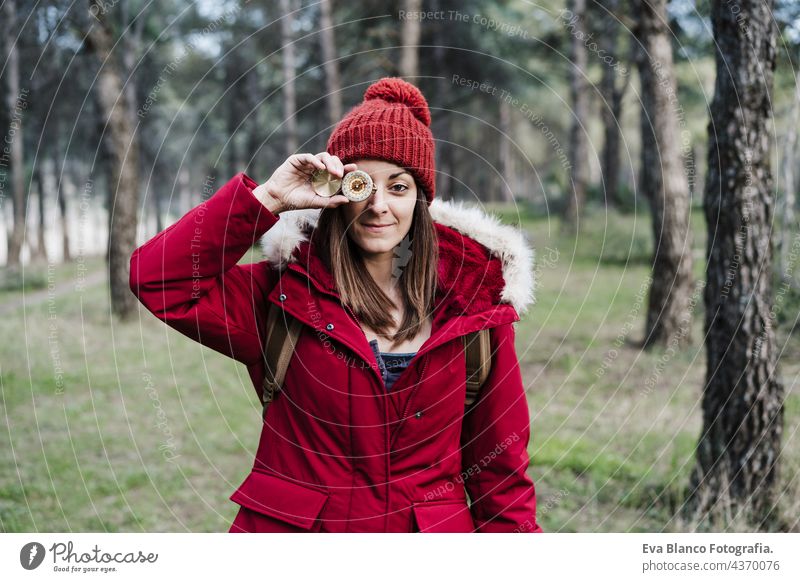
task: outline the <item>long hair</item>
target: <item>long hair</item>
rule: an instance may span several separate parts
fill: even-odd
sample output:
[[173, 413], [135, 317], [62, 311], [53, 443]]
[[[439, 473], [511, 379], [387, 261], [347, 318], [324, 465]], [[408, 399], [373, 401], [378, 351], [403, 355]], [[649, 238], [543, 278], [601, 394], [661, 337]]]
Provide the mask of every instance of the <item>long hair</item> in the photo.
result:
[[348, 224], [342, 206], [322, 209], [313, 236], [320, 257], [333, 276], [343, 303], [351, 308], [360, 322], [367, 325], [378, 334], [391, 339], [392, 347], [413, 338], [421, 331], [422, 324], [433, 309], [437, 284], [438, 244], [435, 227], [422, 189], [418, 189], [418, 195], [409, 232], [395, 251], [396, 262], [393, 277], [399, 287], [403, 305], [399, 306], [403, 316], [396, 333], [390, 334], [390, 329], [396, 324], [391, 315], [396, 306], [374, 280], [364, 264], [360, 249], [350, 238], [347, 233]]

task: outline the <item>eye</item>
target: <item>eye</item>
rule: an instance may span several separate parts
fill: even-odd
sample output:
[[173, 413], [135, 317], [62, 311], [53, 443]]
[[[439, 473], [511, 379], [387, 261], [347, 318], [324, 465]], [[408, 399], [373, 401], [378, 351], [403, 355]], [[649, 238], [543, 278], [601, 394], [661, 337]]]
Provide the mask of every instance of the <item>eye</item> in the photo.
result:
[[[407, 185], [403, 183], [394, 183], [390, 188], [390, 190], [396, 193], [402, 193], [408, 190], [409, 189]], [[400, 189], [396, 188], [400, 187]]]

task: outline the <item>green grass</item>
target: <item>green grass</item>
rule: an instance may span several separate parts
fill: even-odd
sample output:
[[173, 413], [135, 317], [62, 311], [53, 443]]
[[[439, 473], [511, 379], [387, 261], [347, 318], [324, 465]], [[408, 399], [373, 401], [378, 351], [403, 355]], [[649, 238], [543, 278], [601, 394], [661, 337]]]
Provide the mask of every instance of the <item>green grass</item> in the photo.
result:
[[103, 269], [104, 262], [102, 257], [91, 256], [81, 258], [82, 262], [75, 261], [67, 263], [46, 263], [38, 262], [18, 268], [0, 268], [0, 302], [19, 298], [26, 293], [46, 289], [52, 282], [76, 280], [79, 275]]
[[[0, 440], [0, 531], [226, 531], [238, 508], [227, 499], [249, 471], [258, 440], [260, 408], [245, 368], [173, 331], [141, 308], [140, 317], [125, 324], [110, 320], [106, 288], [102, 283], [78, 293], [72, 287], [66, 295], [12, 312], [4, 318], [4, 341], [0, 346], [0, 407], [6, 427]], [[517, 346], [532, 415], [531, 466], [529, 472], [537, 486], [540, 524], [548, 531], [675, 531], [687, 528], [676, 516], [693, 466], [694, 448], [701, 426], [699, 405], [705, 366], [700, 316], [694, 318], [693, 345], [661, 364], [662, 352], [641, 352], [646, 300], [647, 260], [624, 261], [633, 231], [650, 232], [646, 216], [589, 214], [579, 239], [562, 234], [557, 219], [535, 218], [525, 209], [503, 215], [522, 222], [538, 251], [538, 302], [517, 328]], [[795, 482], [800, 464], [797, 430], [800, 418], [800, 395], [791, 383], [800, 370], [800, 342], [780, 328], [779, 337], [786, 390], [783, 485]], [[695, 256], [703, 256], [702, 217], [695, 213]], [[795, 483], [787, 490], [782, 511], [797, 514]], [[610, 235], [621, 241], [611, 261], [599, 253]], [[54, 269], [56, 280], [68, 283], [76, 274], [74, 264]], [[258, 261], [258, 249], [253, 249], [242, 262]], [[22, 292], [8, 292], [0, 300], [18, 300]], [[701, 275], [703, 266], [698, 258], [694, 272]], [[643, 255], [638, 246], [630, 256]]]
[[[128, 323], [111, 323], [106, 288], [102, 284], [29, 307], [23, 319], [21, 308], [4, 322], [4, 336], [17, 339], [0, 345], [0, 410], [7, 428], [0, 440], [0, 531], [224, 531], [235, 515], [235, 506], [226, 499], [248, 472], [257, 444], [260, 408], [245, 368], [173, 331], [142, 309], [140, 318]], [[68, 282], [70, 270], [61, 270]]]
[[[649, 260], [608, 261], [600, 250], [607, 246], [605, 222], [613, 226], [617, 240], [632, 240], [634, 229], [649, 230], [649, 218], [640, 216], [589, 214], [578, 239], [562, 233], [557, 219], [530, 221], [524, 225], [535, 242], [541, 259], [546, 248], [558, 259], [538, 267], [537, 304], [518, 326], [517, 345], [532, 414], [531, 475], [537, 487], [541, 524], [546, 531], [682, 531], [690, 528], [678, 515], [694, 465], [694, 450], [701, 428], [700, 398], [705, 371], [705, 354], [702, 344], [702, 296], [698, 293], [690, 347], [671, 355], [663, 351], [643, 352], [639, 346], [643, 338]], [[792, 383], [799, 370], [800, 340], [779, 327], [778, 342], [782, 352], [781, 369], [787, 391], [784, 438], [783, 511], [790, 524], [797, 521], [798, 429], [800, 422], [800, 398]], [[703, 275], [703, 216], [697, 211], [693, 214], [695, 277]]]

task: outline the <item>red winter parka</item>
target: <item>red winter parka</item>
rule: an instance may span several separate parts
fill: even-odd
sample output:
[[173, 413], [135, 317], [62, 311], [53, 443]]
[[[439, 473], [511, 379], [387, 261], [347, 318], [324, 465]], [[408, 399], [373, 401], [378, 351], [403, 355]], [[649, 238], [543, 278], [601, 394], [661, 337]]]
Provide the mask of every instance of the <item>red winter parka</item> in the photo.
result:
[[[388, 393], [366, 335], [339, 298], [332, 276], [314, 250], [309, 230], [315, 226], [319, 210], [297, 210], [274, 215], [252, 194], [257, 182], [240, 172], [208, 199], [140, 247], [131, 256], [130, 287], [151, 313], [183, 334], [246, 365], [259, 398], [264, 377], [263, 345], [268, 304], [277, 304], [304, 324], [282, 388], [266, 412], [254, 467], [230, 499], [241, 506], [230, 532], [473, 532], [541, 532], [536, 522], [534, 485], [527, 475], [530, 418], [515, 348], [514, 322], [533, 299], [532, 252], [521, 233], [476, 209], [436, 200], [430, 206], [440, 246], [437, 293], [431, 335]], [[475, 405], [464, 415], [465, 375], [462, 335], [485, 328], [491, 328], [492, 369]], [[255, 264], [237, 265], [251, 246], [260, 241], [266, 258]]]

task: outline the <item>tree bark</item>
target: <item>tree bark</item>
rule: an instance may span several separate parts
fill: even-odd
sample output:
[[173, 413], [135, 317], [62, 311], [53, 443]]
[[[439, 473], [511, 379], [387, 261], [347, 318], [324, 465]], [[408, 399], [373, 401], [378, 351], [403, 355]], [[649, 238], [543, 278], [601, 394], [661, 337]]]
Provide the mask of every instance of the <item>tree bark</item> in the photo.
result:
[[679, 348], [690, 342], [691, 315], [690, 302], [692, 283], [692, 241], [690, 223], [690, 203], [688, 182], [682, 162], [678, 134], [678, 112], [682, 111], [678, 102], [671, 47], [666, 12], [666, 0], [646, 0], [639, 5], [636, 31], [641, 50], [638, 61], [641, 83], [642, 114], [641, 119], [642, 143], [640, 187], [650, 201], [654, 242], [654, 255], [646, 321], [644, 347], [659, 345]]
[[108, 245], [109, 277], [112, 312], [122, 319], [130, 317], [135, 311], [137, 302], [129, 287], [129, 265], [130, 257], [136, 246], [138, 195], [138, 148], [136, 136], [131, 124], [132, 114], [128, 109], [119, 66], [111, 52], [113, 41], [112, 27], [104, 12], [101, 0], [91, 0], [90, 4], [97, 16], [91, 16], [87, 41], [101, 63], [97, 84], [98, 97], [106, 122], [111, 154], [110, 175], [113, 181], [109, 185], [111, 218]]
[[296, 63], [292, 25], [294, 17], [291, 13], [292, 9], [292, 0], [280, 0], [282, 16], [281, 21], [282, 49], [282, 65], [284, 80], [283, 94], [285, 135], [287, 156], [294, 154], [297, 150], [298, 144], [296, 112], [296, 96], [295, 79]]
[[235, 29], [232, 33], [233, 37], [230, 41], [224, 66], [227, 91], [226, 102], [227, 109], [225, 118], [229, 140], [227, 146], [228, 175], [233, 175], [245, 169], [245, 158], [242, 148], [242, 130], [240, 124], [247, 107], [247, 99], [245, 95], [246, 85], [245, 71], [247, 67], [242, 61], [242, 51], [233, 49], [237, 42]]
[[729, 3], [715, 0], [710, 7], [715, 42], [717, 75], [708, 131], [708, 173], [704, 203], [708, 234], [707, 286], [705, 291], [707, 347], [707, 371], [703, 399], [703, 428], [697, 450], [697, 463], [692, 479], [693, 494], [689, 502], [696, 515], [709, 517], [745, 515], [764, 528], [775, 502], [782, 431], [784, 390], [778, 375], [772, 305], [772, 245], [770, 233], [775, 202], [769, 154], [771, 108], [770, 96], [776, 60], [776, 39], [771, 0], [738, 0]]
[[[441, 90], [431, 95], [431, 104], [440, 110], [431, 123], [435, 124], [433, 131], [437, 138], [437, 144], [435, 150], [437, 173], [437, 197], [443, 200], [452, 200], [454, 195], [454, 164], [453, 127], [451, 108], [449, 104], [452, 99], [451, 83], [446, 83]], [[433, 20], [431, 31], [435, 40], [432, 55], [434, 66], [439, 70], [447, 70], [448, 66], [446, 51], [445, 47], [450, 46], [447, 27], [451, 24], [441, 20]], [[439, 0], [431, 0], [431, 9], [435, 12], [441, 11], [443, 3]]]
[[66, 200], [67, 196], [67, 192], [74, 193], [75, 189], [74, 182], [72, 178], [71, 170], [67, 166], [67, 162], [64, 160], [64, 167], [62, 173], [62, 179], [57, 188], [57, 199], [59, 211], [59, 221], [62, 231], [62, 262], [68, 262], [72, 260], [70, 245], [69, 225]]
[[587, 56], [584, 44], [586, 40], [586, 28], [585, 24], [586, 6], [585, 0], [569, 0], [568, 6], [573, 16], [569, 30], [570, 38], [570, 98], [572, 106], [572, 117], [569, 140], [572, 192], [567, 194], [567, 202], [565, 210], [565, 226], [569, 229], [576, 229], [585, 202], [588, 179], [588, 145], [587, 140], [588, 104], [588, 84], [586, 78]]
[[612, 57], [613, 63], [602, 62], [602, 75], [600, 89], [606, 103], [601, 107], [604, 132], [604, 139], [601, 163], [607, 206], [617, 207], [621, 205], [620, 194], [620, 164], [622, 103], [630, 78], [630, 71], [626, 71], [622, 83], [618, 82], [618, 73], [616, 65], [620, 63], [619, 56], [620, 25], [616, 18], [620, 8], [620, 0], [601, 0], [599, 11], [599, 32], [598, 45], [605, 54]]
[[791, 241], [792, 233], [796, 231], [797, 224], [795, 216], [796, 194], [795, 164], [798, 127], [800, 123], [800, 71], [795, 76], [795, 93], [784, 143], [784, 153], [782, 162], [783, 174], [783, 204], [779, 270], [781, 277], [785, 279], [788, 272], [793, 284], [794, 277], [789, 272], [793, 266], [790, 261]]
[[20, 91], [19, 52], [16, 45], [17, 37], [16, 31], [17, 19], [15, 0], [7, 0], [3, 7], [6, 24], [4, 28], [5, 38], [4, 42], [6, 59], [6, 100], [9, 129], [6, 138], [8, 149], [8, 158], [5, 153], [0, 153], [0, 166], [11, 173], [11, 192], [13, 204], [13, 219], [11, 233], [8, 242], [7, 267], [19, 268], [21, 264], [21, 256], [25, 235], [26, 192], [24, 187], [25, 167], [23, 144], [23, 116], [27, 103], [26, 97]]
[[[406, 18], [402, 20], [401, 41], [402, 48], [399, 69], [399, 75], [413, 82], [419, 73], [418, 64], [418, 49], [421, 33], [421, 22], [419, 18]], [[422, 0], [403, 0], [403, 8], [407, 14], [418, 14], [421, 9], [422, 4]]]
[[506, 99], [501, 99], [499, 107], [499, 127], [500, 131], [499, 136], [500, 141], [498, 150], [499, 158], [499, 170], [501, 179], [496, 181], [499, 187], [499, 199], [506, 203], [514, 203], [514, 197], [512, 189], [514, 180], [513, 177], [514, 172], [512, 150], [512, 138], [511, 107]]
[[35, 175], [38, 193], [37, 198], [38, 224], [35, 249], [31, 249], [31, 256], [32, 260], [42, 262], [48, 262], [45, 240], [46, 225], [45, 216], [45, 205], [44, 201], [47, 192], [51, 191], [53, 163], [46, 155], [43, 155], [36, 167]]
[[341, 87], [335, 37], [332, 14], [331, 0], [320, 0], [320, 41], [323, 58], [326, 83], [326, 98], [331, 129], [335, 126], [342, 117], [342, 104]]

